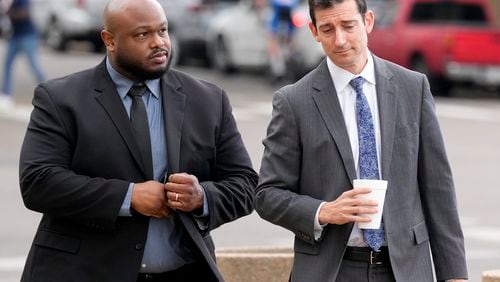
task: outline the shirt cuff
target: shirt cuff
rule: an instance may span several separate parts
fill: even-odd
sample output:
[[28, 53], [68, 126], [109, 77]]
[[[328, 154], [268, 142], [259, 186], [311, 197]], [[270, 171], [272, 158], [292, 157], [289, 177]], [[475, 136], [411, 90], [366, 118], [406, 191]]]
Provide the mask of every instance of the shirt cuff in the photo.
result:
[[129, 186], [127, 193], [124, 199], [119, 212], [119, 216], [124, 216], [124, 217], [128, 216], [132, 216], [131, 211], [130, 213], [131, 205], [131, 200], [134, 183], [130, 183]]
[[321, 225], [319, 222], [319, 212], [323, 205], [327, 203], [326, 202], [322, 202], [318, 208], [315, 215], [314, 226], [314, 237], [316, 241], [321, 237], [323, 230], [326, 225], [327, 224]]
[[205, 190], [203, 186], [200, 187], [202, 187], [203, 199], [203, 212], [200, 216], [200, 214], [193, 214], [195, 220], [200, 230], [204, 230], [208, 229], [209, 225], [208, 221], [209, 210], [208, 205], [208, 201], [207, 199]]

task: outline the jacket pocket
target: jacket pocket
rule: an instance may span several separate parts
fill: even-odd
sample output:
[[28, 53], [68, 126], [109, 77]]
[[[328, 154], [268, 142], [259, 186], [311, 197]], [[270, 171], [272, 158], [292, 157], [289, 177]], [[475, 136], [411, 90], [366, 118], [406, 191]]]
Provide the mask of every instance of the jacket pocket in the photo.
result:
[[428, 231], [424, 220], [413, 227], [413, 231], [416, 244], [420, 244], [424, 242], [429, 240], [429, 238]]
[[64, 235], [46, 230], [39, 230], [35, 236], [33, 244], [40, 247], [44, 247], [53, 249], [73, 254], [77, 253], [80, 247], [81, 240], [76, 238], [72, 238]]

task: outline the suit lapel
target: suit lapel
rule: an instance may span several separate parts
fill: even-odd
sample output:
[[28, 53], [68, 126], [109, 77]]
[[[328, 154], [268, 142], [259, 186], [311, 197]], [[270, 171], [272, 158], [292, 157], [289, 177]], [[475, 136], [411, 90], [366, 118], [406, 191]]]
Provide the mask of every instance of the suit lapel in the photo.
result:
[[356, 172], [349, 138], [341, 108], [338, 99], [337, 94], [328, 70], [326, 59], [317, 68], [312, 87], [313, 98], [322, 118], [326, 125], [331, 136], [332, 136], [342, 158], [344, 166], [350, 179], [351, 180], [356, 178]]
[[118, 93], [106, 69], [105, 61], [104, 61], [96, 67], [94, 75], [94, 80], [96, 83], [95, 91], [96, 95], [96, 99], [105, 110], [116, 127], [119, 133], [123, 139], [137, 164], [141, 169], [144, 176], [148, 179], [148, 174], [141, 165], [141, 160], [140, 153], [131, 129], [129, 118]]
[[179, 212], [179, 216], [187, 231], [193, 240], [193, 241], [203, 255], [212, 271], [219, 281], [223, 281], [222, 275], [220, 273], [217, 267], [216, 262], [212, 256], [207, 246], [204, 241], [204, 240], [197, 227], [195, 227], [195, 223], [193, 222], [192, 215], [183, 212]]
[[396, 114], [397, 110], [396, 105], [396, 97], [397, 87], [393, 81], [393, 75], [387, 68], [384, 61], [373, 55], [375, 65], [377, 100], [378, 98], [381, 136], [381, 148], [382, 154], [381, 158], [382, 174], [382, 179], [388, 179], [392, 155], [394, 136], [396, 121]]
[[164, 120], [167, 144], [168, 168], [168, 172], [171, 173], [179, 172], [180, 148], [183, 125], [185, 103], [186, 97], [181, 91], [181, 85], [171, 71], [169, 71], [164, 79], [161, 80], [161, 89], [164, 115]]
[[[168, 167], [168, 173], [179, 173], [179, 166], [181, 146], [180, 147], [183, 127], [184, 114], [186, 103], [186, 96], [182, 91], [181, 84], [172, 71], [169, 71], [166, 76], [161, 82], [161, 90], [162, 96], [167, 145]], [[192, 218], [190, 214], [179, 212], [178, 214], [188, 233], [205, 258], [209, 266], [218, 280], [222, 281], [223, 279], [210, 252]]]

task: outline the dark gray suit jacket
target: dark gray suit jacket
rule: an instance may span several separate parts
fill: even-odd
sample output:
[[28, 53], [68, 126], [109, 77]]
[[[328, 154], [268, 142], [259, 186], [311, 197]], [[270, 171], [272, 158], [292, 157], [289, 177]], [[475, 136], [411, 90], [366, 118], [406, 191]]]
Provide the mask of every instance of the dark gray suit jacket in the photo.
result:
[[[389, 181], [383, 213], [391, 263], [397, 281], [432, 281], [431, 250], [438, 280], [467, 277], [463, 236], [459, 222], [453, 181], [428, 82], [424, 75], [407, 70], [374, 56], [377, 95], [381, 127], [381, 160], [382, 178]], [[256, 195], [256, 209], [263, 218], [295, 233], [295, 255], [291, 281], [335, 281], [353, 224], [326, 226], [319, 241], [314, 240], [314, 222], [315, 214], [321, 202], [334, 200], [347, 190], [352, 188], [352, 180], [357, 177], [348, 134], [336, 92], [325, 60], [317, 68], [296, 83], [285, 87], [275, 93], [273, 101], [273, 113], [264, 142], [265, 148]]]
[[[132, 133], [127, 113], [103, 62], [95, 68], [41, 84], [35, 91], [33, 102], [34, 107], [22, 149], [20, 160], [20, 183], [24, 203], [28, 208], [43, 214], [27, 260], [22, 281], [135, 281], [139, 270], [148, 229], [149, 218], [136, 213], [131, 217], [119, 217], [118, 214], [130, 182], [141, 182], [147, 179], [140, 161], [139, 150]], [[207, 263], [206, 280], [223, 280], [215, 265], [214, 248], [209, 231], [225, 223], [250, 213], [253, 208], [253, 191], [257, 178], [233, 118], [228, 98], [221, 88], [203, 81], [196, 80], [181, 72], [170, 70], [161, 79], [161, 87], [168, 154], [169, 172], [185, 172], [196, 175], [205, 190], [209, 207], [209, 228], [203, 232], [198, 229], [191, 215], [178, 212], [179, 228], [185, 228], [194, 254]]]

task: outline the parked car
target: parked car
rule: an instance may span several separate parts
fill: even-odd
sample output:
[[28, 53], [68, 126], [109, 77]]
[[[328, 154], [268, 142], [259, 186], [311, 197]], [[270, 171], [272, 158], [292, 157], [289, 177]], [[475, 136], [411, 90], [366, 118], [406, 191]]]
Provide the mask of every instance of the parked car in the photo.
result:
[[[253, 0], [246, 0], [220, 13], [209, 23], [207, 34], [207, 50], [215, 68], [225, 72], [237, 69], [265, 69], [269, 67], [268, 44], [268, 32], [267, 28], [270, 12], [269, 8], [260, 9], [255, 6]], [[289, 66], [294, 66], [288, 68], [289, 76], [298, 76], [315, 67], [324, 57], [320, 46], [314, 39], [307, 25], [309, 19], [307, 1], [302, 1], [298, 8], [293, 11], [292, 19], [296, 28], [289, 47], [288, 58]]]
[[425, 73], [429, 77], [434, 94], [441, 95], [448, 95], [450, 90], [451, 82], [467, 82], [496, 87], [500, 87], [500, 29], [494, 26], [496, 22], [490, 0], [379, 0], [374, 2], [371, 7], [375, 12], [375, 27], [369, 37], [369, 47], [372, 52], [381, 57], [411, 69]]
[[208, 23], [216, 13], [238, 3], [240, 0], [159, 0], [166, 13], [169, 24], [169, 34], [175, 50], [174, 56], [176, 61], [181, 62], [188, 58], [196, 58], [205, 60], [208, 63], [206, 55], [206, 35]]
[[103, 49], [103, 44], [100, 38], [100, 32], [103, 27], [103, 22], [102, 15], [106, 0], [32, 0], [32, 14], [33, 20], [40, 32], [46, 39], [47, 44], [54, 49], [63, 51], [68, 47], [68, 43], [72, 40], [87, 41], [92, 43], [93, 49], [97, 51]]
[[266, 21], [269, 13], [269, 9], [258, 9], [253, 5], [253, 1], [252, 0], [242, 1], [237, 5], [220, 12], [209, 24], [207, 32], [207, 49], [208, 55], [214, 66], [218, 70], [226, 72], [238, 68], [255, 68], [268, 66]]

